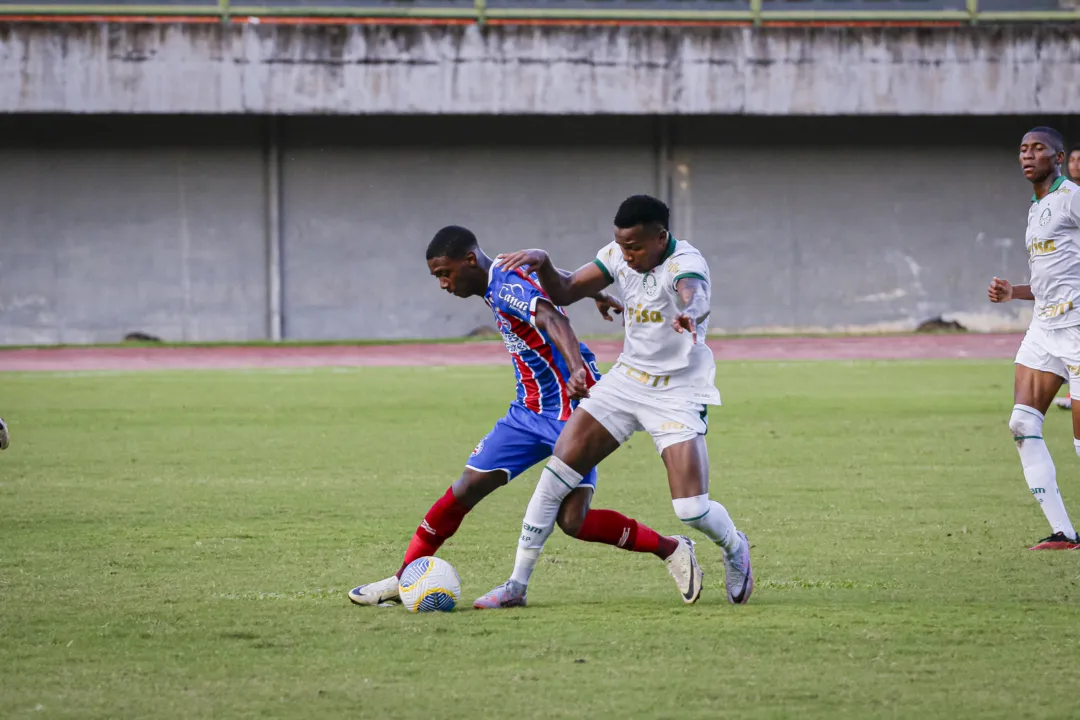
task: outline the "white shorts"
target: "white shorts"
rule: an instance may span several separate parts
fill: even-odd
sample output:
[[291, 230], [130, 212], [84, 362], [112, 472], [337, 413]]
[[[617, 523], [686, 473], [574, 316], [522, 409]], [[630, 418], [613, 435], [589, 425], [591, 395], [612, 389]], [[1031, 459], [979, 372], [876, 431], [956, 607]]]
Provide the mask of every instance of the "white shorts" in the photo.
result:
[[707, 406], [680, 399], [665, 397], [661, 391], [649, 392], [630, 382], [620, 379], [618, 374], [610, 373], [603, 376], [597, 384], [591, 388], [589, 397], [581, 401], [579, 407], [598, 421], [621, 445], [637, 431], [647, 431], [653, 438], [657, 451], [661, 453], [668, 447], [706, 434], [708, 429]]
[[1056, 374], [1069, 383], [1070, 396], [1080, 400], [1080, 325], [1056, 329], [1045, 329], [1039, 326], [1033, 325], [1027, 331], [1016, 356], [1015, 363], [1036, 370]]

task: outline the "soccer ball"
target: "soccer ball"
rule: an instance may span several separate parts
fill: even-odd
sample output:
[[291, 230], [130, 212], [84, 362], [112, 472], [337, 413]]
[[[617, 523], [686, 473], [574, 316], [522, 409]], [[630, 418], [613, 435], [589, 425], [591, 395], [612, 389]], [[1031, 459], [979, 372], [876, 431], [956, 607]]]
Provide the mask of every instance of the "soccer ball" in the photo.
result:
[[399, 593], [402, 604], [410, 612], [448, 612], [454, 610], [461, 593], [460, 579], [455, 569], [448, 562], [431, 556], [417, 559], [408, 565], [402, 573], [399, 580]]

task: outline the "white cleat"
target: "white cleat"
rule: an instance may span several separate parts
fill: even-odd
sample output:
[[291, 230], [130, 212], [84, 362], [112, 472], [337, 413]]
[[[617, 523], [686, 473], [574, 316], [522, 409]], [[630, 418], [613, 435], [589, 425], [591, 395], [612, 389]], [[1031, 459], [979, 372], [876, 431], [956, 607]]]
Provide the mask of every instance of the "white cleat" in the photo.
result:
[[678, 543], [678, 547], [665, 561], [668, 571], [674, 579], [684, 602], [689, 605], [695, 603], [700, 596], [702, 584], [703, 574], [696, 557], [693, 541], [685, 536], [674, 536]]
[[393, 576], [377, 582], [359, 586], [349, 591], [348, 595], [349, 599], [353, 604], [367, 606], [389, 606], [400, 602], [398, 577]]
[[10, 436], [8, 428], [2, 418], [0, 418], [0, 450], [8, 449], [10, 438]]
[[527, 606], [527, 586], [509, 579], [507, 582], [495, 588], [488, 593], [474, 601], [473, 608], [478, 609], [491, 609], [521, 607]]
[[1053, 402], [1054, 405], [1064, 410], [1071, 410], [1072, 405], [1072, 401], [1071, 396], [1062, 397], [1056, 398]]
[[750, 546], [747, 536], [739, 530], [738, 534], [742, 541], [741, 548], [729, 558], [726, 553], [724, 561], [726, 573], [725, 581], [729, 602], [733, 604], [746, 604], [753, 590], [754, 582], [750, 554]]

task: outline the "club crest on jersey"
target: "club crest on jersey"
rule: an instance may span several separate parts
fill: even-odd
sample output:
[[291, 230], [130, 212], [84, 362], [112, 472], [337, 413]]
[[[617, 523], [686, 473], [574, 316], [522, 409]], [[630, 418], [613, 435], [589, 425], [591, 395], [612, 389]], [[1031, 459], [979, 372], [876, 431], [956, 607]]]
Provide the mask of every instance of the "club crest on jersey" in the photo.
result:
[[642, 280], [644, 292], [645, 292], [646, 296], [651, 298], [657, 295], [659, 288], [655, 275], [649, 273], [644, 275]]
[[1046, 226], [1050, 222], [1052, 215], [1051, 208], [1046, 208], [1041, 215], [1039, 222], [1040, 226]]
[[474, 457], [481, 453], [484, 447], [484, 440], [481, 440], [477, 446], [473, 450], [470, 457]]

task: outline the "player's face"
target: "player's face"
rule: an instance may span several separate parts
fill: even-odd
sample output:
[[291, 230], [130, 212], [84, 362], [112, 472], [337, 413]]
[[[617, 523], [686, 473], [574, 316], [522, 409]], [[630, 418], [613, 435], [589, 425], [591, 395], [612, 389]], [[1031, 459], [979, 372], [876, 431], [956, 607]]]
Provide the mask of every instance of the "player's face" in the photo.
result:
[[624, 259], [627, 265], [636, 272], [645, 273], [659, 265], [667, 246], [668, 240], [668, 234], [666, 230], [654, 228], [647, 228], [639, 224], [633, 228], [615, 228], [615, 238], [623, 253]]
[[467, 269], [470, 265], [469, 258], [456, 260], [445, 257], [437, 257], [428, 260], [429, 271], [439, 282], [440, 288], [459, 297], [466, 298], [475, 294], [467, 279]]
[[1068, 162], [1068, 173], [1070, 178], [1075, 182], [1080, 182], [1080, 150], [1076, 150], [1070, 154]]
[[1056, 152], [1050, 139], [1041, 133], [1030, 133], [1024, 136], [1020, 149], [1019, 159], [1025, 178], [1031, 182], [1039, 182], [1045, 179], [1053, 172], [1055, 165], [1061, 163], [1063, 153]]

